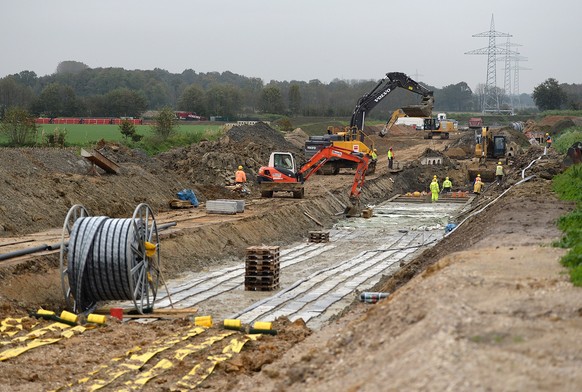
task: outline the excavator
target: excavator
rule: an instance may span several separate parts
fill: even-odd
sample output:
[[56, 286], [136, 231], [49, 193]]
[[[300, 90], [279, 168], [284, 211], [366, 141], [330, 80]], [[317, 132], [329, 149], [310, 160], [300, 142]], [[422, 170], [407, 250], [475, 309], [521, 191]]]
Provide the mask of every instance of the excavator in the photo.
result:
[[468, 171], [470, 180], [474, 180], [477, 176], [478, 173], [484, 182], [492, 182], [495, 178], [495, 174], [496, 164], [500, 159], [505, 158], [506, 150], [506, 140], [505, 136], [499, 135], [493, 135], [493, 132], [487, 127], [482, 127], [480, 132], [476, 132], [475, 139], [475, 146], [474, 157]]
[[304, 183], [324, 165], [332, 159], [343, 160], [356, 164], [356, 171], [350, 193], [350, 202], [353, 206], [346, 208], [345, 213], [349, 216], [356, 216], [360, 214], [359, 198], [364, 182], [369, 163], [369, 158], [367, 154], [359, 153], [343, 148], [330, 145], [319, 150], [302, 166], [297, 171], [293, 154], [289, 152], [275, 152], [271, 153], [268, 166], [259, 168], [257, 177], [262, 197], [268, 198], [273, 197], [274, 192], [291, 192], [294, 198], [300, 199], [304, 197]]
[[[403, 73], [397, 72], [391, 72], [378, 82], [372, 90], [361, 97], [357, 102], [350, 120], [350, 125], [344, 129], [328, 127], [327, 134], [322, 136], [312, 136], [305, 143], [305, 155], [308, 159], [324, 147], [332, 145], [370, 156], [374, 147], [372, 139], [364, 133], [365, 116], [371, 110], [387, 96], [398, 87], [422, 95], [422, 101], [420, 105], [413, 105], [402, 109], [406, 115], [415, 116], [430, 117], [434, 100], [433, 93]], [[341, 168], [356, 168], [356, 162], [331, 158], [319, 169], [325, 174], [338, 174]], [[373, 174], [376, 162], [370, 159], [368, 173]], [[379, 136], [386, 136], [386, 126]]]

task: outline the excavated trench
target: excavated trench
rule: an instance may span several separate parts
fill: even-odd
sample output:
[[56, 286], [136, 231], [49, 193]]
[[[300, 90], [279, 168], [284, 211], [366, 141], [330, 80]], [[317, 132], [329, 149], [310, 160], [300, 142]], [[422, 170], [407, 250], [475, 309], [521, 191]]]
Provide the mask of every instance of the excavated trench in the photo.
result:
[[[384, 277], [389, 276], [417, 254], [442, 238], [447, 220], [463, 206], [458, 203], [427, 204], [382, 202], [405, 179], [379, 177], [367, 183], [365, 204], [377, 204], [372, 218], [344, 218], [338, 214], [347, 198], [330, 194], [300, 201], [283, 199], [267, 200], [275, 206], [271, 211], [236, 222], [200, 227], [186, 231], [163, 242], [165, 270], [173, 270], [172, 276], [178, 277], [168, 280], [167, 289], [160, 288], [156, 305], [158, 309], [172, 307], [198, 308], [199, 314], [210, 315], [216, 319], [237, 318], [249, 324], [255, 321], [272, 321], [281, 316], [287, 317], [291, 320], [302, 319], [312, 328], [318, 328], [341, 311], [353, 301], [358, 292], [370, 289]], [[277, 256], [280, 267], [277, 277], [281, 288], [271, 291], [245, 291], [245, 248], [258, 245], [281, 246]], [[312, 242], [307, 241], [309, 231], [323, 229], [316, 222], [322, 223], [330, 234], [330, 241]], [[116, 304], [131, 308], [131, 302]]]

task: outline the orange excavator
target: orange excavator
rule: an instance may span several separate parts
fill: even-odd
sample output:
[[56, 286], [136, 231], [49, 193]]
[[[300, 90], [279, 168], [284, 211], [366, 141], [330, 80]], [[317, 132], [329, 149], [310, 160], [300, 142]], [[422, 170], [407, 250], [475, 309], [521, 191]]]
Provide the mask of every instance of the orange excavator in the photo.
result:
[[294, 198], [300, 199], [304, 197], [304, 183], [314, 174], [327, 162], [331, 159], [352, 161], [357, 164], [356, 171], [350, 194], [350, 200], [352, 207], [346, 210], [347, 215], [354, 216], [359, 212], [359, 198], [364, 181], [369, 162], [369, 158], [366, 154], [355, 152], [351, 150], [331, 145], [323, 148], [315, 153], [302, 167], [297, 170], [293, 155], [289, 152], [275, 152], [271, 153], [268, 166], [260, 168], [258, 172], [257, 177], [262, 197], [273, 197], [274, 192], [291, 192]]

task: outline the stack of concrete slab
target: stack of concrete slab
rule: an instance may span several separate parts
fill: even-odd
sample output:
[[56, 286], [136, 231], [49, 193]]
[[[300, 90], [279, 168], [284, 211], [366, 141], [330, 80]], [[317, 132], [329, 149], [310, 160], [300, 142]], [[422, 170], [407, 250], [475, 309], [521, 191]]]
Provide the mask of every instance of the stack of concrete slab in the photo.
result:
[[217, 201], [221, 201], [236, 202], [236, 211], [237, 213], [241, 213], [244, 212], [245, 206], [245, 200], [231, 199], [217, 199]]
[[280, 259], [279, 246], [256, 246], [247, 248], [245, 266], [245, 290], [250, 291], [271, 291], [279, 288]]
[[244, 200], [233, 200], [221, 199], [219, 200], [208, 200], [206, 203], [206, 209], [208, 213], [221, 214], [235, 214], [240, 212], [244, 212]]

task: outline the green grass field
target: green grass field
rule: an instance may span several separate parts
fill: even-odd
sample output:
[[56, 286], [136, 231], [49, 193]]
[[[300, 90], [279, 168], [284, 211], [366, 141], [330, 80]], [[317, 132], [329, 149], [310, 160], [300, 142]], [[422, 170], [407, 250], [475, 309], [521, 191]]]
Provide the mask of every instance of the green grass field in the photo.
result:
[[[56, 130], [61, 131], [66, 130], [66, 135], [65, 139], [66, 145], [73, 145], [80, 146], [92, 144], [102, 139], [109, 141], [124, 141], [123, 136], [118, 125], [98, 125], [76, 124], [63, 125], [49, 124], [43, 124], [38, 126], [38, 133], [36, 139], [37, 144], [42, 145], [43, 135], [54, 133]], [[181, 125], [177, 128], [178, 134], [183, 135], [191, 134], [210, 135], [220, 132], [222, 128], [221, 124], [189, 124], [185, 125]], [[136, 132], [145, 137], [153, 136], [154, 134], [150, 125], [136, 125]], [[6, 144], [8, 140], [5, 135], [0, 135], [0, 144]]]

